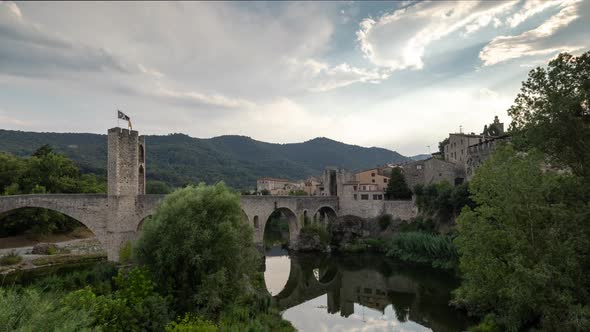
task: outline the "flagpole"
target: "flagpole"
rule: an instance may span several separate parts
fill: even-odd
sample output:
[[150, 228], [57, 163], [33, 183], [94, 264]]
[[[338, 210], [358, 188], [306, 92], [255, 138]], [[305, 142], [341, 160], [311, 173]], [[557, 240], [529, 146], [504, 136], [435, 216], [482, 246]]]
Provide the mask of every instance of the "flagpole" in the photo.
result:
[[118, 114], [119, 110], [117, 110], [117, 127], [120, 127], [119, 117]]

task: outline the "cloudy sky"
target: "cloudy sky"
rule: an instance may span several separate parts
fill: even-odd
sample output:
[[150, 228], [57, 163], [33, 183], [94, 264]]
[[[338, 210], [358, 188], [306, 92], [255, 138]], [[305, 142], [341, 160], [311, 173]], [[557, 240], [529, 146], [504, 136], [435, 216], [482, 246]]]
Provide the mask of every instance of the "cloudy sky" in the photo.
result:
[[427, 152], [450, 131], [479, 131], [496, 116], [509, 123], [506, 112], [531, 68], [545, 63], [561, 51], [580, 53], [590, 49], [590, 1], [565, 0], [498, 2], [317, 2], [241, 3], [219, 2], [197, 3], [70, 3], [0, 2], [0, 128], [37, 131], [105, 133], [107, 128], [116, 125], [115, 109], [120, 108], [132, 117], [135, 128], [146, 134], [165, 134], [179, 132], [202, 138], [228, 134], [239, 134], [270, 142], [298, 142], [322, 136], [353, 144], [386, 147], [408, 155]]

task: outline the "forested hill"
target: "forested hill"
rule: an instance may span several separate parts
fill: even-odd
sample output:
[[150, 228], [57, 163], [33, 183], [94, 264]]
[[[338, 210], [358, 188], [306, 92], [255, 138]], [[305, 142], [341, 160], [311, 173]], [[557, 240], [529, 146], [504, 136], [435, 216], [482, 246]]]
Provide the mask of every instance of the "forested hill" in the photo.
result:
[[[275, 144], [257, 141], [245, 136], [223, 136], [207, 139], [194, 138], [181, 134], [172, 134], [165, 136], [146, 136], [147, 170], [148, 179], [164, 181], [174, 186], [180, 186], [190, 182], [195, 183], [203, 182], [212, 183], [222, 180], [231, 186], [238, 188], [255, 188], [257, 178], [265, 176], [294, 179], [302, 179], [312, 175], [319, 175], [326, 166], [335, 166], [353, 170], [373, 167], [391, 162], [410, 160], [396, 152], [380, 148], [368, 148], [346, 144], [325, 138], [318, 138], [301, 143], [283, 144]], [[32, 154], [40, 145], [49, 144], [57, 151], [71, 158], [86, 172], [106, 174], [107, 150], [107, 135], [71, 133], [43, 133], [0, 130], [0, 151], [25, 156]]]

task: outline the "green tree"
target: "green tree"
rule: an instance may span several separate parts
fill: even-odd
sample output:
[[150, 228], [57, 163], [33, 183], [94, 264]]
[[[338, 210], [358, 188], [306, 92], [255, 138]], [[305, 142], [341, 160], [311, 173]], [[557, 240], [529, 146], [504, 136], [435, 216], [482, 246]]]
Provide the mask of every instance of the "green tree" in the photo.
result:
[[150, 180], [148, 180], [146, 186], [146, 193], [149, 194], [168, 194], [172, 192], [172, 188], [166, 183], [162, 181]]
[[[81, 174], [76, 165], [69, 159], [62, 155], [54, 153], [47, 144], [39, 148], [30, 158], [21, 158], [0, 152], [0, 194], [7, 195], [56, 193], [97, 193], [106, 191], [106, 185], [91, 174]], [[0, 236], [7, 236], [25, 232], [36, 234], [45, 234], [55, 231], [65, 232], [81, 225], [72, 218], [53, 211], [42, 209], [23, 209], [7, 216], [0, 224]]]
[[445, 138], [443, 141], [439, 142], [438, 147], [439, 151], [443, 156], [444, 158], [444, 146], [448, 144], [450, 142], [449, 138]]
[[498, 148], [489, 161], [479, 168], [470, 185], [470, 190], [477, 205], [474, 209], [466, 207], [458, 219], [458, 236], [455, 241], [461, 256], [460, 261], [463, 282], [455, 294], [455, 302], [478, 314], [495, 313], [506, 329], [513, 331], [523, 328], [540, 327], [546, 330], [558, 330], [579, 331], [590, 329], [590, 281], [587, 277], [590, 267], [590, 229], [587, 218], [590, 214], [588, 189], [573, 175], [546, 170], [544, 166], [545, 155], [537, 151], [522, 153], [508, 145]]
[[196, 187], [190, 186], [176, 191], [166, 197], [153, 216], [144, 226], [142, 234], [134, 248], [135, 260], [150, 270], [161, 292], [172, 297], [178, 312], [193, 311], [201, 311], [207, 313], [217, 313], [226, 305], [253, 296], [255, 286], [260, 286], [261, 276], [256, 270], [259, 263], [259, 257], [252, 238], [252, 230], [242, 219], [238, 196], [221, 183], [213, 186], [200, 185]]
[[305, 190], [299, 189], [295, 190], [291, 190], [289, 193], [290, 196], [308, 196], [308, 194]]
[[579, 56], [563, 53], [550, 62], [546, 69], [539, 67], [530, 71], [527, 81], [523, 82], [521, 90], [517, 96], [514, 105], [507, 111], [513, 120], [510, 128], [515, 134], [514, 143], [525, 148], [533, 146], [548, 154], [553, 163], [558, 163], [569, 167], [575, 174], [590, 178], [590, 51]]
[[386, 191], [386, 195], [387, 195], [389, 199], [395, 199], [393, 200], [402, 199], [404, 200], [412, 198], [412, 192], [408, 186], [406, 182], [405, 178], [400, 168], [393, 168], [390, 177]]

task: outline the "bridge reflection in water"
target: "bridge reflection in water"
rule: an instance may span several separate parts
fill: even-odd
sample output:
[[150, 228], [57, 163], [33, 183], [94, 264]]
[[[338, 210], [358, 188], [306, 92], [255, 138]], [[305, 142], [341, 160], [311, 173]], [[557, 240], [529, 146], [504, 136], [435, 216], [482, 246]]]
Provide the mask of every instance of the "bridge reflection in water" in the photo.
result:
[[[265, 278], [273, 299], [273, 304], [283, 313], [283, 317], [291, 322], [299, 331], [348, 331], [360, 329], [364, 331], [463, 331], [471, 324], [465, 315], [448, 306], [451, 290], [458, 285], [452, 276], [433, 269], [410, 267], [377, 255], [361, 255], [333, 256], [314, 254], [292, 254], [288, 257], [275, 254], [267, 258], [267, 272]], [[289, 271], [288, 279], [281, 278], [271, 271]], [[285, 285], [277, 295], [276, 288]]]

